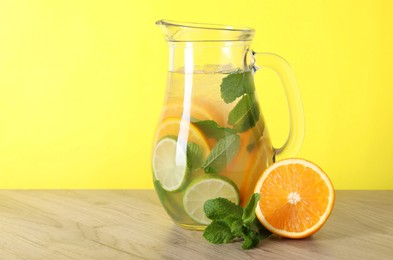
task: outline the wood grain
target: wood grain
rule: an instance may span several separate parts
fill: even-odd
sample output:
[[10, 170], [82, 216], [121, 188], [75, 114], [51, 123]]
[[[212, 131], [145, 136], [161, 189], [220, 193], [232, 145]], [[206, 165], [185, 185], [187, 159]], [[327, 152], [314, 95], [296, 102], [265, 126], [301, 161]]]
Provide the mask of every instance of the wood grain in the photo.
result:
[[204, 240], [201, 232], [184, 230], [174, 225], [160, 204], [154, 191], [148, 190], [111, 191], [97, 190], [1, 190], [0, 195], [0, 259], [264, 259], [393, 259], [393, 191], [338, 191], [334, 210], [328, 221], [320, 231], [311, 237], [303, 240], [290, 240], [273, 236], [261, 243], [257, 249], [242, 251], [240, 243], [234, 243], [223, 245], [211, 245]]

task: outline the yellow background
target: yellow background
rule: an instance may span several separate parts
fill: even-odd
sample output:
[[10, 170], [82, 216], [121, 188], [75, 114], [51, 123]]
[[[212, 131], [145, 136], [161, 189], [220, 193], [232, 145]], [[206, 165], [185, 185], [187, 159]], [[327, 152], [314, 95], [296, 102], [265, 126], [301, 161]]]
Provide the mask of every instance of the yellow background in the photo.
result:
[[[253, 45], [255, 50], [278, 53], [290, 62], [297, 76], [304, 103], [306, 130], [304, 143], [298, 155], [319, 164], [329, 175], [337, 189], [393, 189], [393, 3], [387, 0], [347, 1], [338, 0], [324, 1], [270, 1], [256, 0], [243, 2], [230, 0], [220, 1], [203, 0], [195, 1], [160, 0], [148, 1], [117, 0], [113, 1], [8, 1], [0, 1], [0, 188], [152, 188], [150, 162], [152, 140], [163, 100], [166, 82], [167, 48], [162, 35], [153, 22], [162, 18], [184, 21], [217, 23], [253, 27], [257, 31]], [[257, 73], [257, 85], [263, 111], [274, 142], [278, 147], [285, 138], [288, 126], [285, 101], [279, 81], [270, 70]]]

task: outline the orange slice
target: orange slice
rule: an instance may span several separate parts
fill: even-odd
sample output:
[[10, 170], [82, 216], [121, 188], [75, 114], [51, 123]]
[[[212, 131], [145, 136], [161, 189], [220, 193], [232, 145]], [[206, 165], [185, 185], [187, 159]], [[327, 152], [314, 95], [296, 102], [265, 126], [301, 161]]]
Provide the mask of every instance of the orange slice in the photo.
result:
[[261, 169], [266, 169], [268, 165], [272, 164], [274, 148], [272, 146], [267, 132], [264, 132], [263, 122], [259, 121], [256, 126], [242, 133], [239, 133], [240, 139], [240, 145], [239, 150], [225, 171], [221, 173], [221, 174], [230, 178], [237, 184], [240, 189], [241, 200], [240, 205], [245, 207], [253, 192], [253, 190], [257, 181], [260, 177]]
[[255, 159], [252, 155], [254, 153], [250, 153], [247, 149], [247, 147], [250, 143], [249, 141], [252, 131], [250, 130], [246, 132], [239, 134], [240, 138], [240, 145], [239, 149], [237, 153], [224, 171], [219, 174], [227, 177], [231, 179], [235, 182], [238, 187], [241, 187], [241, 182], [242, 184], [243, 177], [248, 171], [247, 165], [248, 161]]
[[192, 124], [184, 120], [178, 118], [170, 117], [164, 119], [159, 125], [157, 130], [156, 141], [157, 142], [163, 138], [172, 136], [173, 137], [177, 137], [177, 140], [185, 143], [189, 142], [193, 142], [200, 146], [204, 158], [206, 158], [210, 152], [210, 148], [208, 143], [206, 139], [199, 129]]
[[256, 184], [254, 192], [260, 193], [261, 198], [255, 212], [260, 222], [269, 230], [273, 233], [284, 237], [293, 238], [302, 238], [310, 236], [321, 228], [331, 213], [334, 204], [335, 194], [333, 186], [327, 175], [316, 165], [303, 159], [285, 159], [274, 164], [267, 168]]
[[[191, 101], [190, 112], [190, 117], [194, 119], [201, 120], [212, 120], [216, 121], [220, 125], [224, 125], [225, 122], [223, 114], [218, 108], [211, 103], [207, 101], [200, 99], [194, 99]], [[179, 100], [168, 102], [170, 103], [166, 104], [163, 110], [163, 117], [176, 117], [181, 118], [183, 114], [183, 110], [184, 108], [182, 100], [178, 99]]]
[[[171, 99], [164, 107], [162, 113], [162, 119], [169, 118], [176, 118], [188, 120], [194, 119], [195, 120], [213, 120], [220, 125], [223, 126], [225, 125], [224, 115], [224, 111], [220, 111], [220, 107], [215, 106], [210, 102], [208, 100], [204, 100], [200, 98], [192, 98], [189, 114], [190, 118], [184, 117], [184, 109], [183, 100], [179, 99]], [[207, 142], [211, 148], [216, 144], [216, 140], [212, 138], [207, 138]]]
[[249, 155], [249, 159], [245, 168], [246, 170], [243, 177], [242, 184], [240, 189], [241, 199], [241, 205], [245, 206], [249, 200], [249, 199], [253, 193], [253, 189], [260, 177], [260, 173], [264, 170], [270, 165], [273, 164], [274, 150], [268, 137], [262, 137], [255, 145], [255, 146]]

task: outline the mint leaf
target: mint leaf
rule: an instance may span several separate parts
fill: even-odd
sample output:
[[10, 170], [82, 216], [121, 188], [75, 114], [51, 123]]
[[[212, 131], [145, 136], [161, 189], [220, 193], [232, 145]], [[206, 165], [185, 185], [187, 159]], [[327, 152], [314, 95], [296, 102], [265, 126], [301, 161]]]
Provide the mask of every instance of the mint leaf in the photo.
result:
[[250, 94], [254, 93], [255, 88], [251, 72], [249, 71], [244, 72], [238, 71], [228, 75], [222, 79], [221, 88], [221, 96], [225, 103], [229, 103], [233, 102], [237, 98], [245, 94], [245, 93]]
[[237, 237], [241, 236], [243, 228], [243, 221], [240, 219], [235, 219], [237, 220], [233, 220], [230, 226], [231, 231], [233, 235]]
[[226, 243], [236, 241], [240, 238], [244, 241], [242, 247], [244, 250], [256, 247], [261, 239], [265, 239], [272, 234], [263, 227], [263, 226], [255, 216], [255, 208], [259, 201], [260, 195], [256, 193], [253, 194], [244, 210], [240, 207], [226, 199], [218, 198], [206, 201], [204, 205], [204, 209], [206, 216], [213, 220], [211, 224], [206, 228], [203, 235], [209, 242], [217, 244], [222, 243]]
[[243, 234], [242, 233], [243, 242], [244, 240], [242, 247], [242, 249], [246, 250], [251, 249], [253, 244], [253, 240], [247, 236]]
[[241, 218], [237, 218], [230, 216], [228, 216], [220, 220], [223, 221], [230, 227], [232, 234], [236, 237], [237, 237], [241, 236], [243, 229], [243, 222]]
[[192, 120], [192, 123], [203, 132], [205, 136], [218, 140], [228, 135], [237, 133], [233, 130], [234, 129], [222, 127], [212, 120], [204, 120], [200, 121], [196, 120]]
[[204, 238], [210, 242], [216, 244], [227, 243], [233, 240], [235, 236], [233, 236], [230, 228], [225, 222], [221, 221], [217, 221], [215, 220], [208, 226], [206, 228], [203, 234]]
[[256, 247], [259, 243], [259, 239], [255, 232], [251, 230], [248, 230], [242, 234], [242, 236], [244, 240], [242, 247], [242, 248], [246, 250], [249, 249]]
[[200, 168], [203, 162], [202, 154], [202, 150], [201, 149], [197, 144], [192, 142], [188, 142], [187, 145], [187, 167], [190, 169], [195, 169]]
[[242, 97], [242, 98], [230, 112], [228, 118], [228, 123], [233, 126], [235, 130], [239, 132], [243, 132], [256, 125], [256, 124], [259, 119], [260, 112], [259, 110], [259, 106], [256, 100], [255, 101], [255, 96], [246, 95]]
[[258, 193], [254, 193], [251, 197], [248, 203], [244, 209], [242, 217], [243, 220], [245, 225], [248, 225], [253, 222], [256, 216], [255, 213], [255, 209], [260, 199], [260, 194]]
[[235, 219], [241, 219], [243, 214], [243, 207], [239, 206], [225, 198], [215, 198], [217, 199], [213, 199], [207, 200], [204, 204], [204, 212], [207, 217], [212, 220], [218, 220], [223, 219], [227, 217], [231, 217]]
[[240, 145], [240, 137], [237, 135], [229, 135], [219, 140], [210, 153], [208, 157], [202, 166], [202, 167], [206, 173], [218, 173], [222, 171], [229, 163], [237, 153], [239, 149]]

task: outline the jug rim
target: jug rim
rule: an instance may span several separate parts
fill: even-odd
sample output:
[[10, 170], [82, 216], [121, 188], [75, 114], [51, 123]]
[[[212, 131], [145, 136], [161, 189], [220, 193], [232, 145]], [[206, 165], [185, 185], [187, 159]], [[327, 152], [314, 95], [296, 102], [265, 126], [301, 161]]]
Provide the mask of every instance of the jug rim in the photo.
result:
[[236, 41], [247, 42], [252, 41], [255, 31], [253, 28], [247, 27], [239, 27], [227, 25], [217, 24], [204, 23], [184, 22], [162, 19], [155, 22], [162, 30], [167, 41], [172, 42], [231, 42]]
[[218, 30], [239, 31], [243, 31], [254, 32], [256, 31], [252, 28], [248, 27], [240, 27], [228, 25], [209, 23], [202, 23], [190, 22], [176, 21], [163, 19], [156, 21], [155, 25], [173, 26], [189, 28], [201, 29], [214, 30]]

